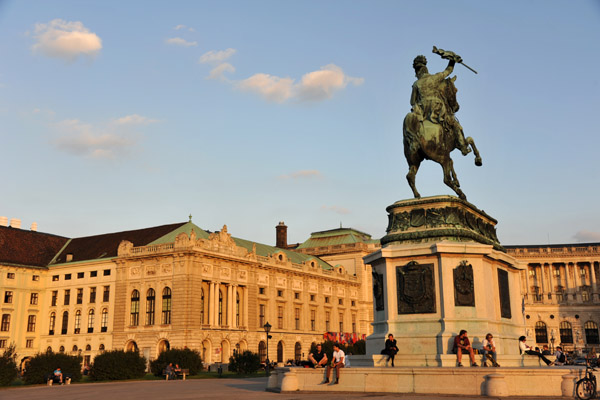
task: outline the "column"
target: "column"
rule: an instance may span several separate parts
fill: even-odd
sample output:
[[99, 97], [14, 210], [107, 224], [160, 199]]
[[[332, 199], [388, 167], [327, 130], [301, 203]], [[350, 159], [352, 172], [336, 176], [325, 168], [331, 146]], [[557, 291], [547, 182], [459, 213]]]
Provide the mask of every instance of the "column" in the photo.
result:
[[544, 277], [544, 265], [540, 263], [539, 266], [540, 275], [539, 276], [539, 281], [541, 285], [541, 292], [543, 295], [546, 291], [546, 283]]
[[548, 290], [549, 293], [553, 293], [552, 302], [555, 303], [556, 301], [555, 295], [554, 292], [555, 292], [554, 287], [554, 274], [553, 276], [554, 271], [552, 265], [553, 264], [548, 264], [547, 269], [548, 267], [549, 292]]
[[220, 326], [219, 321], [219, 302], [220, 288], [220, 284], [216, 282], [215, 284], [214, 299], [214, 306], [215, 324], [216, 326]]
[[568, 292], [573, 286], [569, 273], [568, 263], [563, 263], [564, 274], [565, 278], [565, 283], [566, 291]]
[[[232, 286], [232, 323], [231, 327], [234, 328], [238, 328], [237, 317], [237, 303], [238, 287], [235, 283]], [[241, 324], [241, 301], [240, 304], [240, 321], [239, 321]]]
[[527, 294], [527, 298], [529, 303], [533, 302], [533, 300], [531, 290], [531, 285], [529, 273], [530, 271], [530, 266], [528, 263], [527, 266], [525, 273], [526, 279], [526, 288], [525, 293]]
[[231, 284], [227, 285], [227, 315], [226, 322], [227, 320], [227, 325], [230, 329], [233, 325], [233, 320], [232, 316], [233, 312], [233, 287]]
[[242, 311], [243, 309], [242, 316], [242, 324], [247, 330], [249, 325], [248, 318], [248, 287], [246, 286], [242, 287], [243, 293], [243, 298]]

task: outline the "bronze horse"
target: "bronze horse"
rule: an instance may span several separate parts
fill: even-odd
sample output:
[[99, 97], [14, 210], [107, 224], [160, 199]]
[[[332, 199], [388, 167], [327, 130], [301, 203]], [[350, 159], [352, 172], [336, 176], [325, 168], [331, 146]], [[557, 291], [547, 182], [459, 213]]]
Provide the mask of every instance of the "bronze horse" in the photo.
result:
[[[426, 119], [421, 121], [417, 114], [412, 112], [406, 115], [403, 125], [403, 139], [405, 156], [409, 166], [409, 171], [406, 177], [416, 199], [421, 197], [415, 186], [415, 178], [421, 162], [426, 159], [434, 161], [441, 165], [443, 169], [444, 183], [452, 189], [461, 199], [466, 200], [466, 196], [460, 188], [460, 184], [453, 167], [453, 161], [449, 154], [458, 147], [457, 135], [462, 135], [462, 129], [456, 120], [454, 126], [461, 129], [444, 129], [444, 125], [436, 124]], [[449, 111], [445, 118], [455, 118], [454, 113], [460, 108], [456, 98], [457, 89], [454, 84], [456, 77], [444, 79], [441, 88], [446, 108]], [[475, 164], [481, 167], [482, 161], [472, 137], [467, 137], [464, 142], [471, 147], [476, 157]]]

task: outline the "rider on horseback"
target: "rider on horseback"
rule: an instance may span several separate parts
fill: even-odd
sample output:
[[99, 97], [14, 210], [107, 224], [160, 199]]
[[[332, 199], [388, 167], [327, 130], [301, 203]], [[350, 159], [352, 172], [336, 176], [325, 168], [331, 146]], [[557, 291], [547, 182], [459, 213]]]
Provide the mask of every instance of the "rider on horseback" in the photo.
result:
[[455, 63], [462, 63], [462, 58], [453, 52], [441, 50], [438, 54], [450, 61], [447, 67], [443, 72], [430, 75], [426, 66], [427, 62], [426, 56], [420, 55], [414, 59], [413, 66], [417, 79], [413, 85], [412, 89], [411, 100], [412, 112], [421, 124], [426, 119], [435, 124], [441, 125], [447, 135], [453, 135], [457, 141], [457, 146], [464, 155], [468, 154], [471, 150], [465, 140], [463, 129], [454, 115], [458, 110], [458, 102], [453, 106], [450, 105], [444, 93], [443, 86], [444, 81], [453, 71]]

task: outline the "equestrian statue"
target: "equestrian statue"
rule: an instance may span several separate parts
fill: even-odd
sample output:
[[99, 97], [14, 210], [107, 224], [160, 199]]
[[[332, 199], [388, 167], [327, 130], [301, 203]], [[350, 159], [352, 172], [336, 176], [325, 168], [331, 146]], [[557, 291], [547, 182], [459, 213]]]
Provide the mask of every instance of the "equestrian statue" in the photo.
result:
[[443, 169], [444, 183], [452, 189], [461, 199], [466, 200], [466, 196], [462, 191], [454, 169], [450, 153], [455, 149], [459, 149], [463, 155], [467, 155], [472, 150], [475, 156], [475, 165], [482, 166], [482, 160], [472, 138], [464, 136], [463, 128], [454, 114], [460, 109], [456, 97], [457, 90], [454, 84], [456, 77], [447, 78], [453, 71], [455, 63], [460, 63], [472, 71], [478, 73], [464, 64], [462, 58], [453, 52], [439, 49], [434, 46], [432, 52], [439, 55], [444, 59], [450, 60], [445, 71], [430, 75], [427, 68], [427, 60], [425, 56], [419, 55], [414, 59], [413, 66], [417, 78], [412, 87], [411, 102], [412, 110], [406, 116], [403, 123], [403, 139], [405, 156], [409, 166], [409, 171], [406, 177], [415, 197], [420, 199], [420, 195], [415, 186], [415, 178], [420, 165], [423, 160], [428, 159], [439, 163]]

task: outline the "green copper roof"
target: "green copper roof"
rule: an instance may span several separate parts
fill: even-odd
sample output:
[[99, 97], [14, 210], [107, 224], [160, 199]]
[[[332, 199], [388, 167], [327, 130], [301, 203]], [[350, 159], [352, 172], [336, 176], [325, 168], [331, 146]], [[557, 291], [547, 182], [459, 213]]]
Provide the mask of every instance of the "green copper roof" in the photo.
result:
[[298, 249], [310, 248], [327, 246], [360, 243], [378, 243], [378, 240], [373, 240], [369, 234], [350, 228], [338, 228], [330, 230], [311, 233], [310, 238], [298, 246]]
[[148, 244], [149, 245], [154, 245], [158, 244], [171, 243], [175, 242], [175, 238], [182, 233], [191, 234], [192, 230], [194, 230], [197, 238], [208, 239], [209, 235], [207, 232], [191, 222], [187, 222], [178, 228], [172, 231]]

